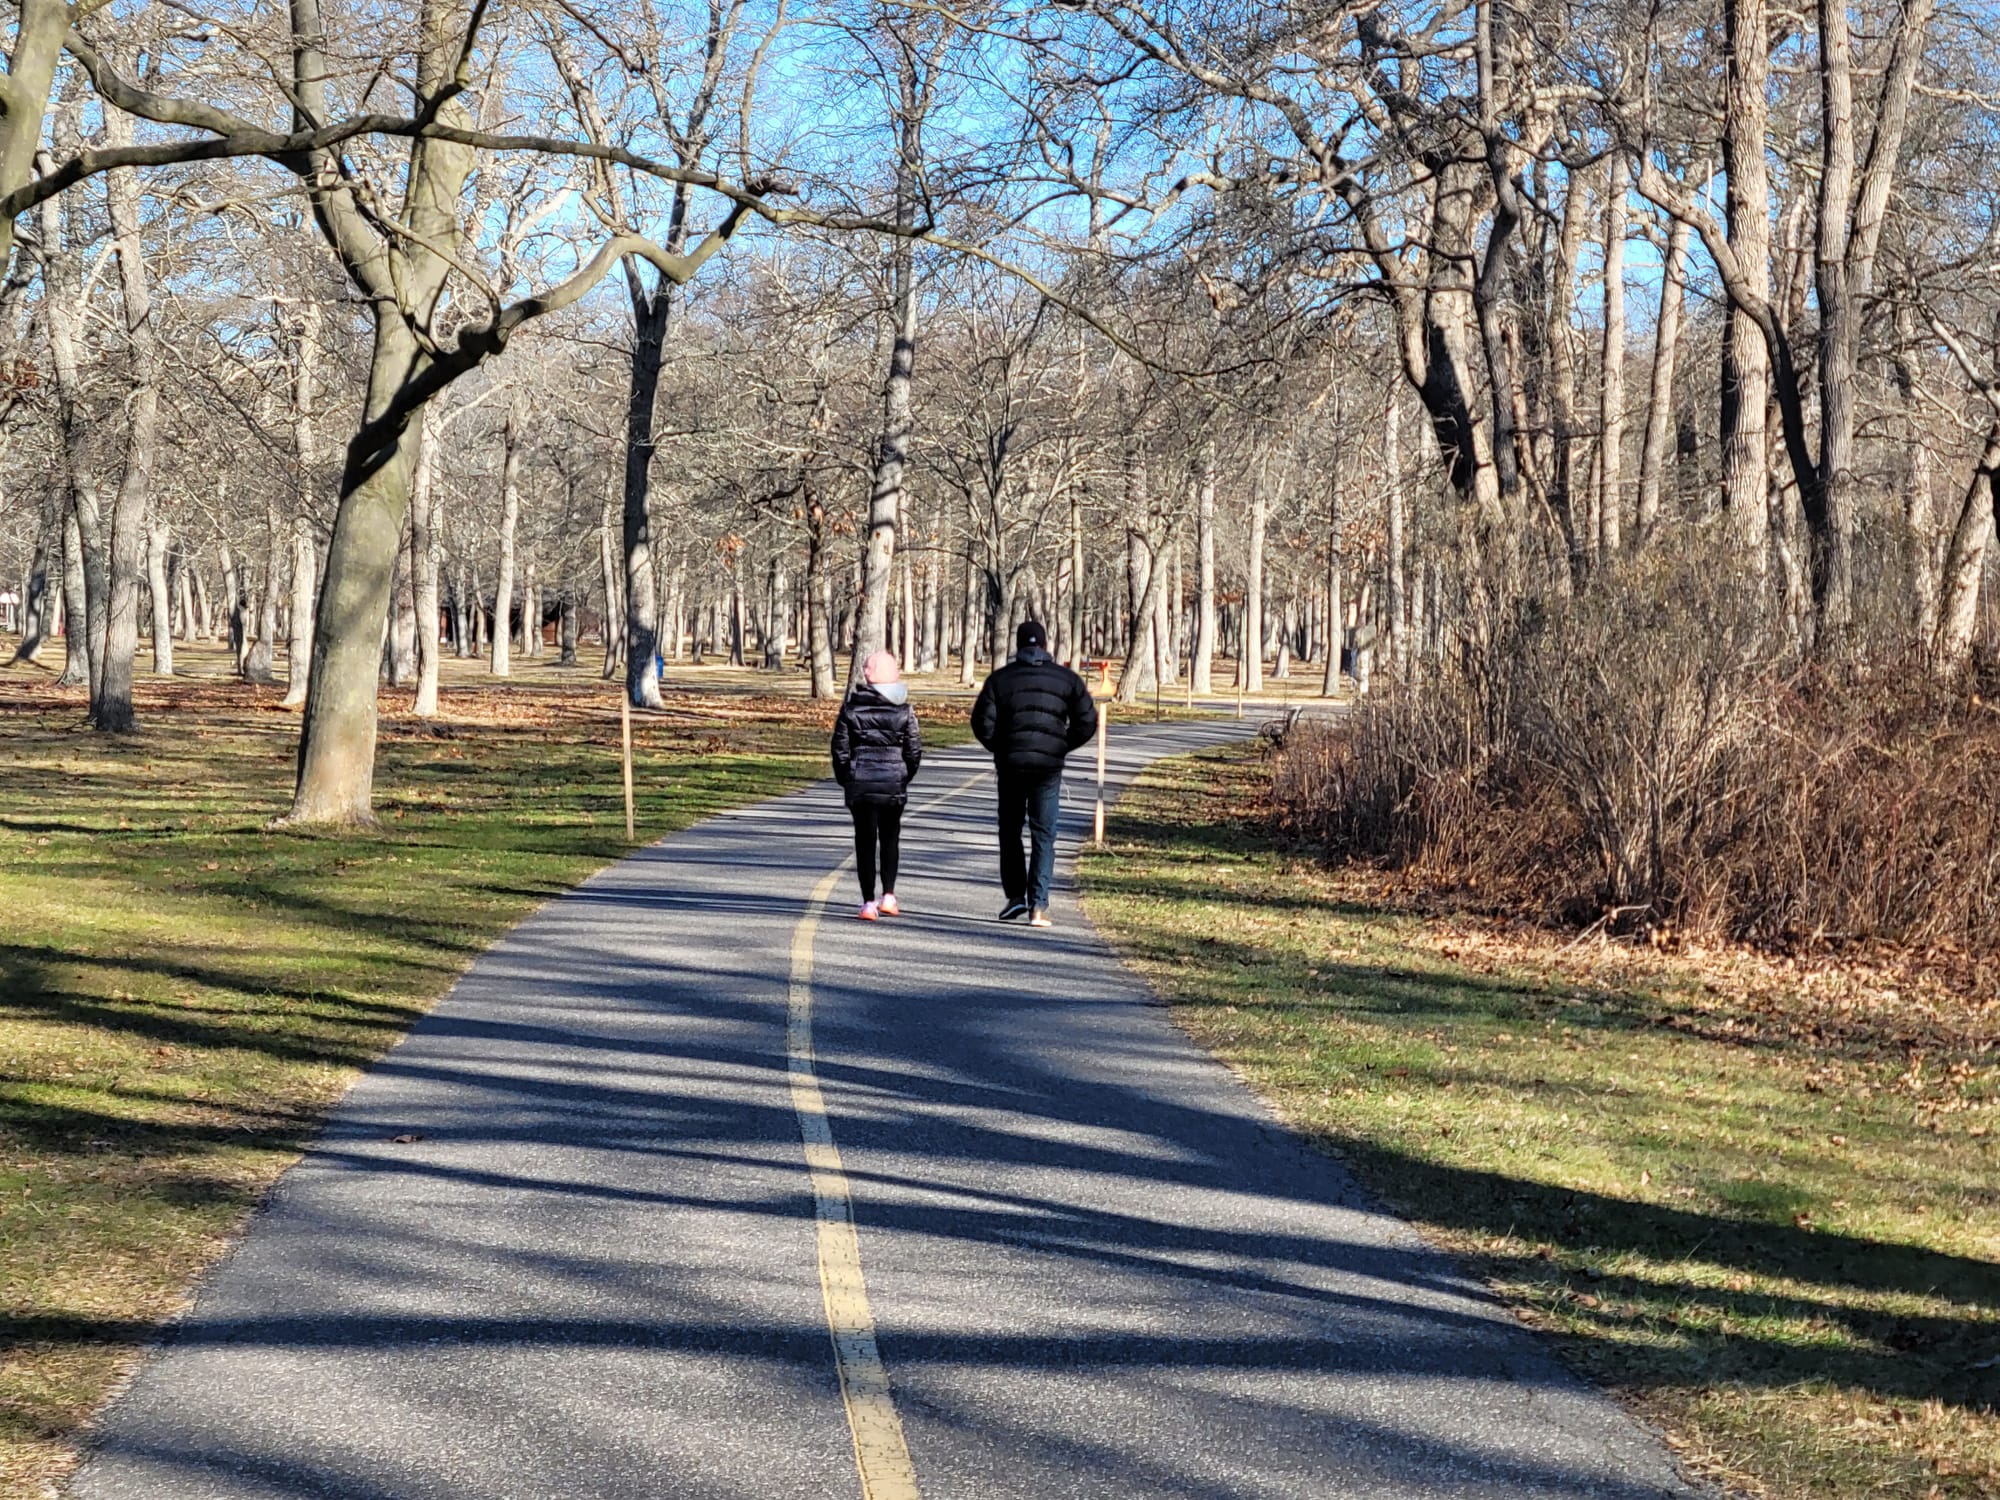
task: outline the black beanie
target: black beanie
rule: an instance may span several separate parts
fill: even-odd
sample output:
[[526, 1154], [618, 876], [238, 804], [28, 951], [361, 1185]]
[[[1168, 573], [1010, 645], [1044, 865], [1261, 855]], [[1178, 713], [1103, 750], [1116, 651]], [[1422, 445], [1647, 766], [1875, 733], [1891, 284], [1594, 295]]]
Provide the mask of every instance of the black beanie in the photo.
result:
[[1043, 626], [1038, 622], [1031, 619], [1021, 623], [1017, 630], [1016, 639], [1016, 652], [1026, 650], [1032, 647], [1046, 649], [1047, 639]]

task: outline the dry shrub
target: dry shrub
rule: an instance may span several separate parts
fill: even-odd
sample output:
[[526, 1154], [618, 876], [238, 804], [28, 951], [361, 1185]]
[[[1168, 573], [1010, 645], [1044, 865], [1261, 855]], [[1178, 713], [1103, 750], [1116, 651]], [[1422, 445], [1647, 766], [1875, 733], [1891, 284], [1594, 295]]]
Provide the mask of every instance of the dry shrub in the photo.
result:
[[1479, 904], [1561, 921], [1607, 920], [1617, 927], [1696, 931], [1777, 946], [1865, 942], [1979, 955], [2000, 951], [2000, 717], [1976, 698], [1943, 693], [1911, 675], [1828, 681], [1793, 665], [1784, 631], [1752, 601], [1763, 596], [1711, 556], [1690, 554], [1623, 567], [1574, 597], [1463, 628], [1453, 659], [1416, 689], [1393, 686], [1334, 725], [1293, 734], [1277, 758], [1275, 814], [1292, 833], [1324, 844], [1336, 857], [1368, 859], [1405, 872], [1430, 890], [1473, 894]]
[[1978, 699], [1942, 693], [1919, 679], [1886, 678], [1843, 690], [1818, 683], [1779, 702], [1758, 739], [1754, 796], [1709, 859], [1692, 910], [1704, 923], [1736, 937], [1787, 945], [1867, 943], [1978, 956], [2000, 953], [2000, 717]]

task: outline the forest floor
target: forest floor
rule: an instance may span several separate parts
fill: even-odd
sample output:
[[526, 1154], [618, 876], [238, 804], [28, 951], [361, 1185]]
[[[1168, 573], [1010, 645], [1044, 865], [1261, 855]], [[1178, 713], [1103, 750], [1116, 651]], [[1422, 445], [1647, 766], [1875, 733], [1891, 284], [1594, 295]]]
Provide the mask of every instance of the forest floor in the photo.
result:
[[[299, 717], [279, 706], [282, 688], [253, 688], [229, 678], [225, 652], [199, 646], [181, 653], [182, 677], [139, 685], [140, 733], [106, 740], [83, 728], [83, 697], [28, 666], [0, 671], [0, 1496], [40, 1496], [69, 1463], [75, 1436], [360, 1070], [395, 1042], [494, 937], [542, 902], [625, 852], [616, 695], [591, 666], [566, 669], [531, 660], [500, 684], [477, 663], [448, 662], [440, 717], [427, 723], [406, 716], [407, 693], [385, 692], [373, 832], [273, 832], [289, 798]], [[638, 830], [641, 842], [823, 775], [832, 706], [808, 703], [797, 677], [706, 669], [672, 671], [668, 713], [634, 717]], [[963, 706], [940, 704], [926, 726], [934, 744], [963, 739]]]
[[1417, 908], [1369, 871], [1331, 869], [1272, 837], [1265, 814], [1270, 774], [1256, 753], [1236, 749], [1164, 763], [1119, 804], [1110, 850], [1083, 859], [1087, 911], [1173, 1004], [1180, 1025], [1243, 1074], [1294, 1125], [1346, 1161], [1368, 1189], [1467, 1261], [1526, 1320], [1663, 1430], [1690, 1467], [1749, 1495], [1834, 1500], [1889, 1496], [1944, 1500], [2000, 1496], [2000, 998], [1957, 996], [1864, 966], [1802, 963], [1742, 953], [1663, 953]]

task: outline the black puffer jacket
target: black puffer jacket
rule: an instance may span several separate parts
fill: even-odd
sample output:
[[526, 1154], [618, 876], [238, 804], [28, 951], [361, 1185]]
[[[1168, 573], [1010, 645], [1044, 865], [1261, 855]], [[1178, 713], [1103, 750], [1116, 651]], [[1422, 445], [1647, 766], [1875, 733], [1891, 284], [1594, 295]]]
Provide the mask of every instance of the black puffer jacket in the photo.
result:
[[899, 683], [860, 686], [847, 698], [838, 715], [832, 736], [831, 755], [835, 777], [845, 790], [847, 803], [904, 803], [908, 783], [916, 776], [922, 757], [920, 730], [914, 711], [908, 706], [906, 685]]
[[1067, 753], [1087, 743], [1097, 731], [1097, 708], [1082, 677], [1056, 662], [1044, 648], [1030, 647], [1021, 651], [1011, 663], [994, 671], [982, 689], [972, 712], [972, 728], [977, 738], [992, 754], [1001, 773], [1035, 777], [1060, 771]]

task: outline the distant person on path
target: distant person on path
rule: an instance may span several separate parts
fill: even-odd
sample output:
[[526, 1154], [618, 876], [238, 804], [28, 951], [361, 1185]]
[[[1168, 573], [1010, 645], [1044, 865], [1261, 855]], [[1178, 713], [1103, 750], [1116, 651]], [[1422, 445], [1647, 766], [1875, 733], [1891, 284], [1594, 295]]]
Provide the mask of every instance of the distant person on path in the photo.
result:
[[[976, 737], [994, 756], [998, 785], [998, 822], [1001, 874], [1006, 903], [998, 918], [1005, 922], [1028, 916], [1033, 927], [1050, 927], [1049, 907], [1063, 764], [1067, 753], [1087, 743], [1097, 732], [1098, 710], [1083, 679], [1049, 655], [1044, 627], [1031, 619], [1018, 627], [1016, 657], [990, 675], [973, 708], [971, 723]], [[1024, 862], [1022, 840], [1024, 820], [1031, 831], [1032, 855]]]
[[[859, 917], [867, 921], [901, 914], [895, 891], [899, 865], [901, 824], [909, 784], [918, 772], [922, 756], [920, 729], [895, 657], [887, 651], [876, 651], [864, 662], [864, 683], [850, 693], [838, 714], [830, 745], [833, 768], [854, 822], [858, 873], [863, 896]], [[881, 896], [877, 899], [878, 853]]]

